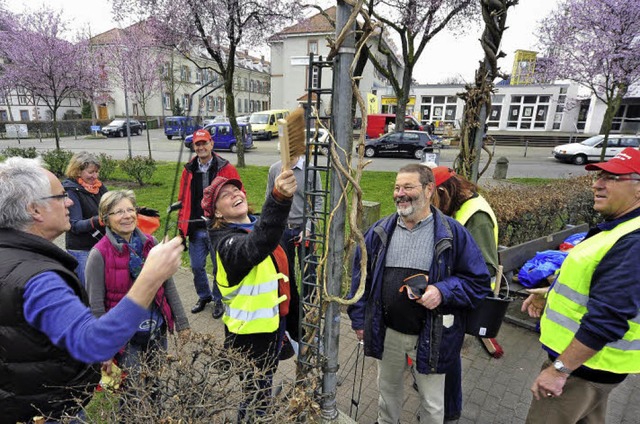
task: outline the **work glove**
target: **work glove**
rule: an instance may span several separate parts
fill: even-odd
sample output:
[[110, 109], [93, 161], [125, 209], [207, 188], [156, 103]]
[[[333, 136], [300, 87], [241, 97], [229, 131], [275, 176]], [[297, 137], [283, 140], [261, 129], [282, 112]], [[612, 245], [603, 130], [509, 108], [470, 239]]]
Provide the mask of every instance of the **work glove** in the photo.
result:
[[143, 215], [150, 217], [158, 217], [160, 216], [158, 210], [150, 208], [144, 207], [140, 207], [136, 209], [138, 214]]

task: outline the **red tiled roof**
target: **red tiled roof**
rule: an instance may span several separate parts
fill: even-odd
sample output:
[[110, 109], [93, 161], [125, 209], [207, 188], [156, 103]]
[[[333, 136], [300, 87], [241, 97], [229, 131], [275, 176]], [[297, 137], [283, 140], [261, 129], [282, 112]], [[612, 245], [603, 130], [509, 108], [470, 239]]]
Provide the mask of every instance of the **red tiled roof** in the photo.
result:
[[[318, 33], [331, 33], [335, 32], [335, 29], [331, 22], [321, 13], [318, 13], [308, 18], [303, 20], [292, 26], [286, 28], [272, 37], [277, 38], [284, 35], [293, 34]], [[336, 7], [333, 6], [323, 11], [335, 22], [336, 12]]]

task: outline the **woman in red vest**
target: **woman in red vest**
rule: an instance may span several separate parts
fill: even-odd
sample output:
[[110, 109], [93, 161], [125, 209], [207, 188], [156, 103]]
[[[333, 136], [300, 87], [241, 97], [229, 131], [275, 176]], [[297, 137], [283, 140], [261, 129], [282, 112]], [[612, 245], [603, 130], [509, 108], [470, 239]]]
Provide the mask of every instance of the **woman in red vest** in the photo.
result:
[[[86, 268], [86, 286], [92, 311], [95, 316], [100, 317], [121, 301], [125, 296], [138, 276], [151, 249], [158, 242], [155, 238], [142, 232], [137, 226], [138, 221], [135, 196], [132, 190], [108, 191], [102, 198], [99, 205], [99, 217], [106, 227], [105, 236], [94, 246], [89, 255]], [[174, 281], [170, 277], [157, 292], [154, 302], [149, 309], [149, 318], [140, 324], [138, 331], [129, 342], [115, 357], [120, 367], [129, 368], [136, 367], [140, 362], [141, 355], [151, 355], [159, 349], [166, 350], [167, 346], [166, 332], [177, 330], [180, 336], [187, 336], [189, 332], [189, 324], [183, 309]], [[103, 367], [108, 368], [111, 363], [106, 363]]]

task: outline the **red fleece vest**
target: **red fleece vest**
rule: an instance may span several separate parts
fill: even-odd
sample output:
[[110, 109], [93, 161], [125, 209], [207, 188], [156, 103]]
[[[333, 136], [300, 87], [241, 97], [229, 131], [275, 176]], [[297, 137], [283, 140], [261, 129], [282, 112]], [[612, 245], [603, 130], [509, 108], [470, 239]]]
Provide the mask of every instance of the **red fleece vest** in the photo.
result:
[[[121, 253], [112, 245], [107, 236], [105, 236], [94, 246], [101, 254], [104, 260], [105, 278], [105, 310], [108, 311], [116, 305], [128, 292], [134, 282], [129, 271], [129, 247], [124, 245]], [[164, 293], [164, 286], [161, 286], [155, 296], [155, 303], [161, 308], [162, 314], [167, 324], [169, 331], [173, 331], [174, 325], [174, 320], [172, 312]], [[143, 259], [147, 257], [149, 252], [154, 245], [152, 237], [145, 235], [147, 238], [143, 247]]]

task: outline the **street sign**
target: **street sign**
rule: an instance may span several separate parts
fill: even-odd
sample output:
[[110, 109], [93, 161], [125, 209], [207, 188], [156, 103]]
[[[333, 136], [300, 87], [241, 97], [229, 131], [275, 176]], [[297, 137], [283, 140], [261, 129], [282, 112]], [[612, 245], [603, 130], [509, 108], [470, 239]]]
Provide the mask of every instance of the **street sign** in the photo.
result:
[[291, 62], [291, 66], [308, 66], [309, 64], [309, 56], [293, 56], [290, 58]]
[[100, 131], [101, 127], [98, 125], [92, 125], [91, 127], [90, 125], [90, 130], [93, 131]]

